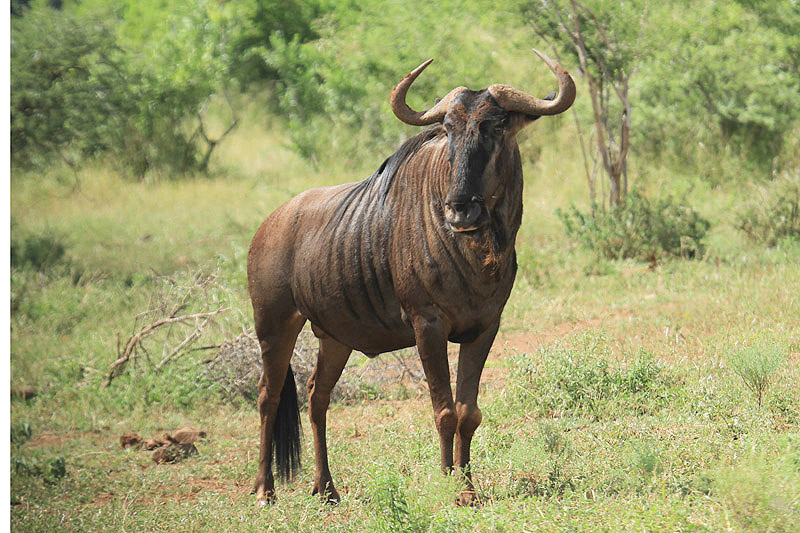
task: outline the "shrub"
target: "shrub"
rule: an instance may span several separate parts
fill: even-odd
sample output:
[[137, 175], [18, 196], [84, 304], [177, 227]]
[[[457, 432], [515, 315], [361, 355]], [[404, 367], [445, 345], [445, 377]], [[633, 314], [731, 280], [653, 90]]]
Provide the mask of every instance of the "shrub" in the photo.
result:
[[56, 265], [64, 260], [66, 248], [63, 238], [48, 231], [39, 234], [29, 233], [21, 234], [12, 222], [12, 233], [10, 251], [10, 263], [13, 268], [24, 268], [29, 267], [39, 272], [44, 271]]
[[653, 54], [652, 60], [643, 63], [641, 73], [638, 77], [640, 99], [634, 115], [636, 140], [655, 157], [672, 154], [679, 165], [694, 165], [698, 173], [713, 183], [747, 174], [742, 168], [765, 170], [788, 167], [796, 162], [796, 150], [792, 146], [800, 114], [800, 78], [798, 72], [800, 12], [797, 5], [780, 0], [739, 0], [732, 2], [700, 2], [694, 7], [692, 17], [682, 17], [670, 2], [652, 6], [648, 10], [651, 20], [658, 22], [658, 30], [649, 32], [643, 42]]
[[[203, 123], [206, 107], [211, 97], [275, 75], [259, 56], [273, 31], [284, 30], [307, 39], [315, 35], [309, 25], [322, 9], [310, 0], [299, 0], [271, 7], [256, 1], [228, 3], [209, 0], [197, 0], [186, 3], [116, 3], [113, 13], [104, 2], [92, 2], [60, 12], [37, 2], [12, 19], [11, 58], [11, 119], [12, 161], [18, 165], [45, 164], [56, 155], [74, 168], [86, 158], [100, 154], [111, 154], [125, 169], [142, 178], [149, 170], [165, 170], [182, 173], [194, 169], [205, 170], [210, 155], [220, 138], [207, 138]], [[237, 123], [233, 115], [230, 128]]]
[[560, 417], [572, 414], [583, 414], [599, 419], [615, 404], [628, 403], [634, 411], [641, 413], [657, 410], [666, 398], [666, 388], [672, 383], [672, 377], [646, 352], [639, 352], [627, 366], [610, 362], [610, 350], [602, 337], [594, 337], [587, 335], [578, 340], [579, 346], [574, 348], [559, 344], [541, 349], [535, 355], [523, 354], [514, 359], [510, 379], [509, 400], [513, 403], [521, 400], [525, 405], [544, 416]]
[[594, 215], [583, 213], [573, 206], [566, 211], [556, 210], [557, 215], [564, 225], [568, 237], [578, 241], [583, 247], [603, 257], [610, 259], [626, 259], [651, 260], [665, 255], [689, 258], [699, 257], [703, 249], [702, 242], [710, 226], [709, 222], [700, 216], [696, 211], [671, 197], [663, 198], [652, 201], [637, 191], [631, 191], [619, 207], [615, 207], [604, 213], [598, 212]]
[[784, 239], [800, 240], [800, 170], [793, 175], [788, 173], [782, 177], [764, 186], [760, 186], [754, 199], [747, 204], [738, 215], [736, 224], [737, 228], [744, 232], [753, 242], [770, 246], [774, 246]]
[[[320, 21], [318, 38], [304, 42], [302, 36], [276, 32], [270, 36], [268, 45], [261, 50], [263, 60], [276, 74], [275, 92], [281, 112], [288, 117], [288, 133], [296, 151], [306, 159], [324, 163], [344, 153], [358, 164], [362, 153], [372, 164], [375, 152], [390, 154], [412, 130], [394, 117], [387, 102], [392, 86], [430, 55], [436, 56], [436, 63], [416, 81], [408, 100], [413, 107], [431, 107], [435, 96], [441, 97], [458, 84], [477, 88], [499, 74], [498, 61], [486, 48], [498, 46], [488, 35], [501, 17], [491, 3], [484, 0], [469, 3], [447, 0], [438, 3], [422, 2], [363, 2], [356, 8], [333, 9]], [[441, 20], [443, 14], [451, 11], [459, 13], [437, 27], [437, 32], [421, 31], [420, 20]], [[531, 53], [524, 70], [537, 64]], [[481, 32], [473, 31], [477, 27], [483, 28]]]
[[63, 457], [59, 456], [46, 461], [42, 461], [35, 456], [28, 456], [20, 455], [11, 458], [10, 469], [18, 476], [41, 477], [48, 484], [54, 484], [63, 478], [67, 476], [66, 462]]
[[745, 386], [755, 394], [760, 407], [764, 394], [774, 379], [776, 371], [786, 356], [786, 350], [779, 345], [768, 343], [759, 343], [754, 345], [744, 346], [732, 352], [729, 358], [730, 367], [742, 380]]

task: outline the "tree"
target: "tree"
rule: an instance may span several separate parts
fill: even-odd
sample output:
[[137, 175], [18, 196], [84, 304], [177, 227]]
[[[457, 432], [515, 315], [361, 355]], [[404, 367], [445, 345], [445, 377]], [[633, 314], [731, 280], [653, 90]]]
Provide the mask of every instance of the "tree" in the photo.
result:
[[[630, 152], [632, 115], [629, 93], [631, 77], [636, 71], [643, 56], [639, 46], [646, 13], [638, 1], [609, 4], [597, 1], [597, 6], [576, 1], [541, 0], [522, 4], [522, 12], [538, 35], [549, 44], [559, 61], [563, 52], [579, 63], [581, 73], [586, 79], [592, 106], [594, 133], [591, 137], [597, 145], [593, 154], [587, 154], [583, 137], [579, 131], [592, 204], [596, 202], [595, 173], [599, 158], [609, 182], [609, 206], [618, 207], [627, 192], [627, 158]], [[588, 159], [591, 155], [593, 162], [591, 171]]]
[[784, 169], [795, 167], [799, 163], [796, 142], [800, 116], [800, 10], [797, 3], [783, 0], [740, 0], [736, 2], [701, 2], [692, 6], [691, 16], [668, 5], [654, 7], [661, 32], [652, 31], [649, 37], [654, 59], [644, 67], [638, 80], [641, 110], [637, 118], [645, 117], [649, 132], [642, 145], [653, 154], [673, 154], [679, 166], [689, 164], [693, 171], [712, 181], [749, 175], [767, 176]]

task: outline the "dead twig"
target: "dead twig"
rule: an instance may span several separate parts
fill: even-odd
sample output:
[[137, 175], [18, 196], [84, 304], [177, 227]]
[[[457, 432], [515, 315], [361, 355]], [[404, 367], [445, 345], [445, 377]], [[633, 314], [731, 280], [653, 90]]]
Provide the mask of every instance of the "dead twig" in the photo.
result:
[[145, 326], [129, 338], [118, 358], [112, 363], [104, 387], [109, 386], [114, 378], [120, 375], [126, 364], [136, 355], [138, 350], [147, 351], [142, 345], [142, 341], [164, 325], [180, 323], [186, 323], [193, 320], [206, 319], [195, 330], [172, 350], [156, 367], [158, 371], [179, 352], [189, 344], [199, 338], [209, 321], [221, 313], [231, 309], [226, 307], [216, 309], [215, 311], [176, 316], [161, 319]]

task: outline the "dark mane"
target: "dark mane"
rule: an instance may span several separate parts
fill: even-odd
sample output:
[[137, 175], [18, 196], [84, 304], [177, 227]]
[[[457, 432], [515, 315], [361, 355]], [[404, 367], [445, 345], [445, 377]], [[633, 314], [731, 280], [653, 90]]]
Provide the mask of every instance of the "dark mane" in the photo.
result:
[[443, 129], [441, 125], [437, 125], [414, 136], [405, 141], [397, 151], [385, 160], [371, 176], [359, 182], [344, 195], [329, 221], [328, 226], [339, 223], [345, 216], [350, 206], [361, 198], [366, 193], [376, 187], [378, 192], [378, 197], [381, 202], [385, 201], [398, 170], [410, 157], [418, 151], [423, 144], [439, 135]]

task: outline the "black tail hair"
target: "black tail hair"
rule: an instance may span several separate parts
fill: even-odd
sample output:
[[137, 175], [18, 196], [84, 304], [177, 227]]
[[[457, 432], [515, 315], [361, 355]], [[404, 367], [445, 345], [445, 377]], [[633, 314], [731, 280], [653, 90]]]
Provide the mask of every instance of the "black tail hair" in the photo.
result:
[[282, 390], [273, 431], [273, 450], [276, 466], [276, 472], [279, 479], [285, 481], [293, 478], [299, 471], [301, 467], [300, 448], [300, 441], [302, 430], [300, 418], [297, 391], [293, 372], [290, 364]]

